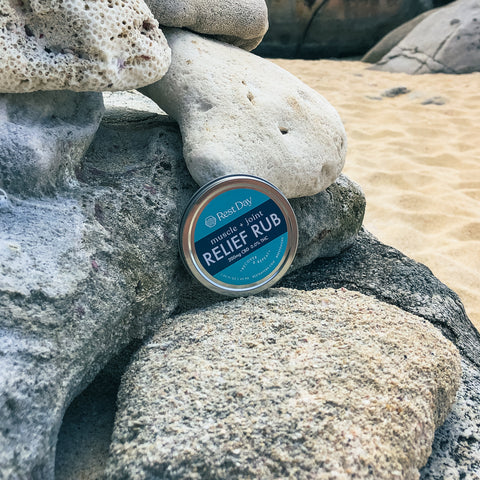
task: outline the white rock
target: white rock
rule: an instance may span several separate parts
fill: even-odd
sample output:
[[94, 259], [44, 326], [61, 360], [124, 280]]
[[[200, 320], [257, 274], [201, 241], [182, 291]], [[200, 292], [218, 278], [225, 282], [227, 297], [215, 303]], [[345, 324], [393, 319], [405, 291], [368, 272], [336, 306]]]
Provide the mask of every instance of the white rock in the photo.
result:
[[268, 28], [268, 13], [266, 4], [264, 0], [242, 0], [241, 2], [233, 0], [145, 0], [156, 18], [162, 26], [177, 27], [184, 27], [199, 33], [218, 36], [220, 40], [227, 42], [248, 50], [255, 48], [263, 38]]
[[339, 176], [344, 164], [346, 152], [346, 133], [337, 112], [323, 97], [286, 71], [266, 60], [232, 46], [201, 37], [193, 33], [176, 29], [166, 29], [165, 33], [172, 51], [172, 65], [162, 80], [141, 90], [180, 123], [183, 140], [184, 156], [189, 170], [195, 181], [201, 185], [219, 176], [238, 173], [257, 175], [271, 181], [290, 198], [316, 194], [326, 188]]
[[16, 4], [7, 0], [0, 0], [0, 93], [20, 93], [41, 90], [60, 90], [89, 91], [122, 90], [143, 86], [158, 80], [167, 70], [170, 60], [170, 51], [161, 30], [143, 0], [43, 0], [39, 2], [19, 0]]

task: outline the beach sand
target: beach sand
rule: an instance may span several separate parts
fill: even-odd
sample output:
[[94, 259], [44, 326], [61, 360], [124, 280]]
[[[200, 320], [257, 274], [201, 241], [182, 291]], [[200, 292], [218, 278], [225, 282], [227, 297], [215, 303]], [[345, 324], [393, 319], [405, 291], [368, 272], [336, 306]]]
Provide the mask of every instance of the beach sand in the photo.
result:
[[[396, 248], [408, 256], [428, 266], [439, 279], [459, 295], [472, 322], [480, 330], [480, 73], [461, 75], [432, 74], [415, 76], [369, 70], [369, 64], [353, 61], [335, 61], [273, 60], [279, 65], [293, 74], [323, 95], [339, 112], [347, 131], [348, 151], [344, 173], [362, 186], [367, 200], [365, 227], [383, 242]], [[381, 96], [384, 92], [403, 86], [409, 92], [393, 97]]]

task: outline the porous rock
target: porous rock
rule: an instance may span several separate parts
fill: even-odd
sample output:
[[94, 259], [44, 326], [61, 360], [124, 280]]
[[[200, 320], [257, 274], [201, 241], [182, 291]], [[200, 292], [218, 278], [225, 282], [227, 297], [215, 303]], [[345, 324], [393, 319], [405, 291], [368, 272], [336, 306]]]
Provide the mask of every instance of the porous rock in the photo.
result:
[[[109, 109], [77, 173], [77, 183], [49, 198], [23, 199], [11, 194], [1, 202], [6, 206], [0, 210], [0, 417], [2, 425], [0, 440], [0, 470], [6, 478], [27, 478], [45, 480], [53, 478], [56, 439], [64, 411], [71, 401], [94, 377], [105, 364], [128, 344], [147, 335], [179, 306], [183, 292], [205, 290], [190, 277], [183, 267], [177, 251], [177, 228], [183, 211], [197, 187], [185, 168], [181, 152], [181, 139], [177, 123], [140, 101], [138, 109], [118, 107], [127, 100], [135, 106], [135, 96], [125, 93], [116, 95], [116, 108]], [[312, 212], [298, 213], [299, 224], [304, 216], [311, 236], [300, 250], [300, 257], [309, 258], [308, 248], [319, 252], [323, 241], [330, 252], [336, 236], [346, 246], [353, 241], [362, 221], [364, 200], [360, 190], [345, 180], [329, 187], [333, 194], [325, 192], [318, 196], [318, 204], [310, 203]], [[339, 201], [345, 197], [347, 208], [339, 202], [337, 212], [352, 207], [349, 229], [354, 229], [350, 241], [342, 240], [344, 233], [337, 230], [335, 218], [330, 225], [319, 225], [317, 232], [311, 227], [313, 211], [323, 211], [327, 197]], [[359, 200], [352, 203], [346, 190], [356, 190]]]
[[92, 140], [101, 120], [104, 110], [102, 95], [98, 93], [86, 92], [54, 91], [52, 92], [37, 92], [21, 94], [0, 94], [0, 187], [10, 194], [18, 195], [23, 197], [53, 192], [74, 180], [74, 171]]
[[447, 73], [454, 74], [469, 73], [480, 70], [480, 3], [476, 0], [458, 0], [453, 3], [439, 9], [430, 14], [417, 25], [390, 51], [372, 68], [379, 70], [393, 72], [404, 72], [412, 74], [435, 73]]
[[460, 361], [457, 349], [426, 321], [357, 292], [326, 290], [307, 292], [274, 288], [264, 296], [241, 299], [185, 314], [168, 321], [137, 355], [122, 381], [107, 477], [111, 479], [138, 478], [204, 479], [289, 478], [338, 478], [417, 479], [429, 455], [436, 427], [442, 424], [454, 400], [460, 377]]
[[67, 0], [63, 1], [47, 0], [40, 2], [21, 0], [16, 1], [0, 0], [0, 7], [0, 93], [20, 93], [41, 90], [56, 90], [91, 91], [122, 90], [139, 87], [157, 81], [167, 70], [170, 60], [170, 51], [161, 30], [143, 0]]
[[368, 232], [362, 230], [351, 248], [334, 258], [317, 260], [306, 267], [290, 274], [280, 282], [282, 286], [307, 290], [330, 287], [351, 289], [373, 296], [382, 301], [390, 303], [427, 320], [441, 330], [445, 337], [450, 339], [458, 348], [462, 356], [462, 385], [451, 413], [444, 424], [437, 432], [429, 461], [421, 472], [421, 480], [442, 480], [448, 478], [480, 478], [480, 410], [479, 406], [480, 392], [480, 335], [467, 316], [458, 295], [437, 279], [427, 267], [407, 257], [392, 247], [383, 244]]
[[267, 7], [264, 0], [244, 0], [240, 2], [232, 0], [145, 0], [153, 14], [162, 26], [185, 28], [203, 34], [214, 36], [219, 40], [236, 45], [247, 50], [252, 50], [260, 43], [268, 28], [268, 16]]
[[288, 198], [313, 195], [325, 189], [339, 176], [344, 164], [346, 152], [346, 133], [336, 110], [319, 94], [286, 71], [266, 60], [237, 48], [182, 30], [170, 29], [165, 31], [172, 53], [172, 64], [166, 76], [161, 81], [140, 90], [179, 122], [183, 140], [183, 153], [190, 173], [198, 184], [202, 185], [219, 176], [238, 173], [257, 175], [275, 184]]

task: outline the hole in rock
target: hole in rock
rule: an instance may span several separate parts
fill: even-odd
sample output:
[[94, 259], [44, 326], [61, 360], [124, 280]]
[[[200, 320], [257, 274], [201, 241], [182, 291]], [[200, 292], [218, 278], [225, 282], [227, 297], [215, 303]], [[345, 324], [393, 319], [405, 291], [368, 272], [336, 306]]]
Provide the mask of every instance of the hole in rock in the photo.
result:
[[155, 28], [154, 25], [145, 20], [144, 22], [143, 20], [142, 28], [147, 31], [149, 31]]
[[285, 127], [279, 127], [279, 129], [282, 134], [282, 135], [286, 135], [289, 131], [289, 129]]
[[31, 29], [28, 25], [25, 25], [24, 28], [25, 32], [28, 37], [33, 37], [34, 35], [33, 31]]

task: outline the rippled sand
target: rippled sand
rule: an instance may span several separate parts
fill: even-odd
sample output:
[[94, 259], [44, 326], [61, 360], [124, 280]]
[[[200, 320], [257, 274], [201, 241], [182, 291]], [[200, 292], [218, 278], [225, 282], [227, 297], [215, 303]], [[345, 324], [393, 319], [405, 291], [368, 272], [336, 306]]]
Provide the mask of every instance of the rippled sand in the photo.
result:
[[[456, 76], [439, 74], [414, 76], [368, 70], [369, 65], [351, 61], [332, 61], [274, 60], [278, 64], [289, 71], [326, 97], [340, 113], [346, 128], [349, 144], [345, 173], [363, 187], [367, 200], [365, 226], [385, 243], [393, 246], [414, 259], [427, 265], [438, 278], [459, 294], [473, 323], [480, 329], [480, 73]], [[410, 92], [391, 97], [382, 96], [383, 92], [397, 87], [404, 87]]]

